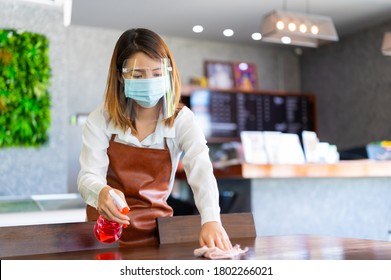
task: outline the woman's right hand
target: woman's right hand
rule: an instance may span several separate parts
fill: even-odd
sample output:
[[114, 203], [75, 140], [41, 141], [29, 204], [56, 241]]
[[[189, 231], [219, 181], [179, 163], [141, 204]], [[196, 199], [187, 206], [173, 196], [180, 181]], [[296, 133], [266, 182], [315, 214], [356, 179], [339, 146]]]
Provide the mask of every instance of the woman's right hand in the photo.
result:
[[[100, 192], [99, 194], [98, 203], [97, 209], [100, 215], [101, 215], [105, 218], [111, 221], [114, 221], [123, 224], [129, 225], [129, 222], [130, 218], [126, 215], [122, 214], [118, 209], [113, 199], [109, 193], [109, 192], [112, 188], [109, 186], [105, 186]], [[114, 189], [114, 191], [125, 201], [126, 201], [124, 195], [120, 190]]]

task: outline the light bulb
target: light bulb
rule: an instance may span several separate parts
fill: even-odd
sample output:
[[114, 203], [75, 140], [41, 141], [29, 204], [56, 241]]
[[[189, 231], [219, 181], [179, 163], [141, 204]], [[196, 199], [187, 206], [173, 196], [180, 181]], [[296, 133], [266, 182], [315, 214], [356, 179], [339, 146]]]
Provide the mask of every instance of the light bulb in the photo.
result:
[[197, 33], [201, 33], [203, 31], [203, 27], [200, 25], [194, 25], [192, 31], [193, 29], [193, 32]]
[[304, 24], [300, 24], [299, 28], [300, 32], [304, 33], [307, 32], [307, 26], [303, 23]]
[[290, 44], [291, 42], [291, 38], [287, 36], [283, 36], [281, 39], [282, 43], [286, 44]]
[[288, 29], [293, 32], [294, 31], [296, 30], [296, 24], [294, 22], [290, 22], [288, 25]]
[[232, 29], [225, 29], [223, 32], [224, 36], [228, 37], [233, 36], [234, 32]]
[[315, 25], [314, 24], [311, 28], [311, 33], [314, 34], [318, 34], [319, 32], [319, 28]]
[[262, 38], [262, 34], [260, 33], [256, 33], [258, 32], [252, 34], [252, 39], [255, 40], [261, 40]]
[[283, 21], [279, 20], [280, 21], [277, 21], [276, 25], [277, 29], [282, 30], [285, 28], [285, 25]]

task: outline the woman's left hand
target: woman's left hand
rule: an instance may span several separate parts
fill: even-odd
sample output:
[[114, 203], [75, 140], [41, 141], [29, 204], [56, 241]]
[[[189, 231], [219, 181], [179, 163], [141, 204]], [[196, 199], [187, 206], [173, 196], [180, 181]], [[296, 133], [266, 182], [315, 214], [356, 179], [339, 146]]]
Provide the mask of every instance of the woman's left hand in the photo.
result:
[[223, 250], [228, 250], [232, 249], [232, 245], [226, 232], [222, 225], [220, 223], [212, 221], [213, 222], [208, 222], [204, 224], [203, 225], [201, 229], [200, 238], [199, 240], [201, 247], [205, 245], [210, 248], [217, 247]]

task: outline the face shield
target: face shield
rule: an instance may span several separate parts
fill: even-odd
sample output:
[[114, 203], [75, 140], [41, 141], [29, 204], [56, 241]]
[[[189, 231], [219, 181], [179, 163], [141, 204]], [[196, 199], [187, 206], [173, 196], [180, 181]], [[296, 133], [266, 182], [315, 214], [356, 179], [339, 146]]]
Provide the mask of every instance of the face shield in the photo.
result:
[[172, 69], [170, 61], [167, 57], [162, 59], [126, 59], [123, 63], [122, 72], [122, 76], [124, 80], [124, 93], [128, 100], [128, 106], [129, 113], [132, 118], [137, 118], [141, 112], [151, 112], [151, 114], [155, 113], [155, 115], [164, 119], [170, 118], [174, 114], [175, 110], [174, 101], [175, 103], [175, 93], [173, 88], [172, 75]]

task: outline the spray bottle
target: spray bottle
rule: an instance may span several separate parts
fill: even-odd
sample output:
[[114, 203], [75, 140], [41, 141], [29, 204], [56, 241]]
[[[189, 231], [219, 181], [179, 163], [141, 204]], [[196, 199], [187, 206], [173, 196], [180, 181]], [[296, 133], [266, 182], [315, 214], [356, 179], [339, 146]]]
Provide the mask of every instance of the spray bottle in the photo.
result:
[[[128, 226], [112, 221], [108, 220], [101, 215], [100, 215], [94, 227], [94, 233], [96, 238], [100, 241], [104, 243], [112, 243], [117, 241], [121, 237], [123, 228], [124, 226], [125, 228]], [[108, 192], [114, 201], [119, 211], [123, 214], [127, 214], [130, 210], [126, 204], [120, 196], [112, 189]]]

